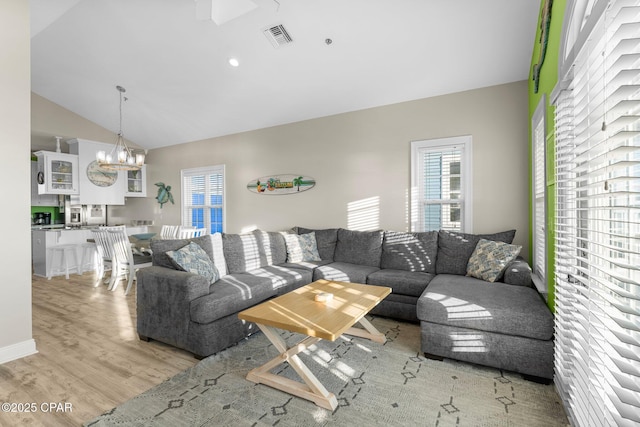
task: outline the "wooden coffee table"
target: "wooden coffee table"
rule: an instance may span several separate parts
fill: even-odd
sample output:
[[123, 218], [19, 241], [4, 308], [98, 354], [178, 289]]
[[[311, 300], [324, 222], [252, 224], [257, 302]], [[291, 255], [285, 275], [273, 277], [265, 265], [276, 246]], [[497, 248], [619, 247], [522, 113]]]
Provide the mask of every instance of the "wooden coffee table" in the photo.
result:
[[[279, 297], [269, 300], [239, 313], [240, 319], [256, 323], [278, 351], [280, 355], [248, 373], [247, 379], [256, 383], [261, 383], [311, 401], [323, 408], [334, 410], [337, 406], [337, 400], [334, 394], [327, 391], [324, 387], [297, 355], [304, 350], [322, 339], [333, 341], [344, 334], [367, 338], [383, 344], [387, 339], [364, 316], [391, 292], [391, 288], [385, 287], [325, 280], [319, 280]], [[303, 380], [304, 384], [268, 372], [277, 366], [285, 362], [289, 363]], [[282, 329], [309, 336], [289, 348], [275, 328]], [[320, 293], [332, 293], [334, 298], [327, 302], [316, 302], [314, 296]], [[363, 328], [353, 327], [358, 322]]]

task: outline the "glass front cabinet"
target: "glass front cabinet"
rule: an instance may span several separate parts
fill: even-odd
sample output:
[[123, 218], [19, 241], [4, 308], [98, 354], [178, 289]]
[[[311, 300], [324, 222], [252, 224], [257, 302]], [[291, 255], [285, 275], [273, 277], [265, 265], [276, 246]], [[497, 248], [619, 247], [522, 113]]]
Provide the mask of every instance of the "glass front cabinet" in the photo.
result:
[[78, 156], [72, 154], [42, 151], [34, 152], [38, 159], [38, 166], [37, 181], [39, 194], [79, 194], [78, 165]]
[[146, 165], [143, 165], [140, 170], [132, 171], [127, 171], [127, 188], [125, 193], [125, 197], [146, 197]]

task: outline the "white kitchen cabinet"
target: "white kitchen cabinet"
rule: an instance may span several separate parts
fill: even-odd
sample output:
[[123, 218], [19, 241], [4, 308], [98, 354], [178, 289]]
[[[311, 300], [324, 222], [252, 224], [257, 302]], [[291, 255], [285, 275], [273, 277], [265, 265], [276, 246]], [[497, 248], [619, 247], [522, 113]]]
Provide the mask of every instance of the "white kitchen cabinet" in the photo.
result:
[[146, 165], [143, 165], [140, 171], [127, 171], [127, 190], [125, 193], [125, 197], [146, 197]]
[[37, 161], [31, 161], [31, 206], [59, 206], [59, 201], [57, 194], [39, 194], [38, 189], [37, 177], [38, 173], [38, 165]]
[[34, 152], [38, 159], [38, 172], [36, 176], [36, 180], [39, 194], [64, 194], [73, 195], [78, 194], [79, 190], [78, 177], [78, 156], [73, 154], [62, 153], [43, 151]]

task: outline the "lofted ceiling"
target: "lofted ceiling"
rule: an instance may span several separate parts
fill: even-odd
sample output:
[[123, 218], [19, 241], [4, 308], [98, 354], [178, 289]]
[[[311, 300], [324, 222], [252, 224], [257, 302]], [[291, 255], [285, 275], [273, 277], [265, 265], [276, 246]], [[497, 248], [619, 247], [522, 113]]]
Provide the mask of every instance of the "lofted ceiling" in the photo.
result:
[[[31, 91], [109, 130], [117, 133], [119, 93], [115, 85], [125, 86], [127, 100], [123, 107], [123, 132], [137, 146], [150, 149], [357, 110], [528, 79], [540, 2], [536, 0], [235, 0], [250, 5], [237, 13], [223, 14], [230, 0], [31, 0]], [[294, 41], [276, 49], [262, 31], [282, 24]], [[50, 149], [56, 144], [53, 135], [38, 135], [31, 146], [52, 143]], [[211, 6], [223, 15], [214, 16], [221, 24], [206, 18]], [[229, 58], [238, 58], [239, 67], [230, 66]]]

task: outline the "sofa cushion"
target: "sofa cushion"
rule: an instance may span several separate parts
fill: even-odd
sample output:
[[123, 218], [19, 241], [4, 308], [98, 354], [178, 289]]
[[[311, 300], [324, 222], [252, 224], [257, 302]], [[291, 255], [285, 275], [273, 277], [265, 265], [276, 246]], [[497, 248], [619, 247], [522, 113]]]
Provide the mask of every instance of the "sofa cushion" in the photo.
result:
[[379, 230], [373, 231], [359, 231], [339, 229], [334, 259], [337, 262], [354, 264], [379, 268], [382, 249], [383, 231]]
[[419, 299], [417, 305], [417, 316], [422, 321], [477, 330], [544, 340], [552, 339], [554, 331], [554, 319], [546, 304], [538, 292], [534, 289], [522, 286], [513, 286], [498, 282], [492, 283], [466, 276], [439, 274], [431, 282]]
[[213, 261], [221, 278], [227, 274], [226, 262], [222, 246], [222, 238], [219, 232], [216, 234], [187, 239], [172, 239], [168, 240], [160, 239], [151, 239], [152, 261], [154, 265], [174, 269], [176, 268], [174, 264], [165, 252], [178, 250], [193, 242], [199, 245]]
[[326, 260], [333, 261], [337, 240], [338, 228], [326, 229], [311, 229], [300, 227], [296, 227], [298, 234], [307, 234], [314, 231], [318, 250], [321, 260]]
[[367, 284], [385, 286], [392, 288], [392, 293], [419, 297], [423, 292], [435, 275], [429, 273], [390, 269], [384, 269], [368, 274]]
[[219, 280], [211, 286], [208, 294], [192, 301], [190, 307], [190, 316], [192, 321], [203, 324], [209, 323], [228, 315], [233, 314], [259, 303], [267, 299], [276, 295], [276, 290], [271, 286], [271, 280], [266, 278], [243, 273], [238, 274], [230, 274]]
[[219, 278], [219, 274], [213, 262], [202, 248], [197, 243], [191, 242], [182, 248], [175, 251], [170, 251], [166, 252], [167, 255], [178, 269], [203, 276], [211, 283], [216, 282]]
[[249, 272], [228, 275], [211, 285], [209, 294], [192, 301], [190, 309], [191, 319], [195, 322], [205, 324], [248, 308], [276, 295], [280, 295], [312, 282], [312, 271], [272, 265], [256, 269]]
[[286, 262], [286, 246], [284, 237], [281, 233], [256, 230], [252, 232], [244, 234], [231, 234], [223, 233], [222, 237], [224, 254], [227, 264], [228, 272], [232, 274], [242, 273], [248, 271], [269, 265], [280, 264]]
[[521, 250], [521, 246], [508, 244], [503, 242], [498, 242], [484, 239], [480, 239], [468, 262], [467, 269], [467, 276], [478, 278], [490, 282], [494, 282], [501, 277], [509, 264], [517, 257]]
[[283, 234], [286, 243], [287, 257], [286, 262], [291, 263], [315, 261], [321, 261], [316, 242], [315, 233], [311, 231], [311, 233], [302, 234], [298, 235], [294, 234]]
[[439, 232], [435, 231], [416, 233], [412, 233], [389, 231], [385, 231], [382, 249], [381, 264], [381, 268], [386, 269], [391, 269], [435, 273], [435, 267], [438, 248], [437, 241]]
[[498, 233], [479, 235], [440, 230], [438, 234], [438, 250], [436, 262], [436, 274], [450, 274], [465, 275], [467, 270], [467, 264], [479, 240], [484, 239], [496, 241], [500, 241], [511, 244], [515, 235], [515, 230], [511, 230]]
[[323, 279], [348, 282], [366, 284], [367, 276], [372, 273], [380, 269], [376, 267], [339, 262], [335, 262], [317, 267], [313, 272], [313, 281]]

